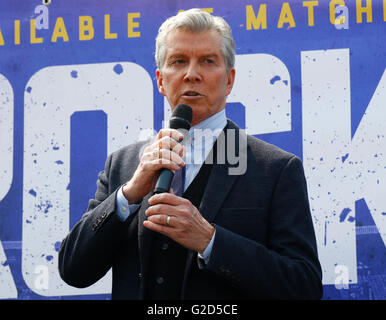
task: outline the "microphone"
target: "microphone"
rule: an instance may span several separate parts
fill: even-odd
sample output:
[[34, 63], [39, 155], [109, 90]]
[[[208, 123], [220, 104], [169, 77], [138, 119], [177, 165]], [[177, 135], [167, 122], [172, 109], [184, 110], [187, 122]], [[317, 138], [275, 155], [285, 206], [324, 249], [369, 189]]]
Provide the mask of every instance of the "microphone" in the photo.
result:
[[[189, 130], [191, 126], [192, 116], [192, 108], [185, 104], [179, 104], [173, 112], [171, 117], [169, 121], [169, 126], [171, 129], [184, 130]], [[169, 192], [172, 181], [174, 174], [172, 170], [166, 168], [160, 169], [160, 173], [154, 190], [154, 194], [164, 193], [165, 192]]]

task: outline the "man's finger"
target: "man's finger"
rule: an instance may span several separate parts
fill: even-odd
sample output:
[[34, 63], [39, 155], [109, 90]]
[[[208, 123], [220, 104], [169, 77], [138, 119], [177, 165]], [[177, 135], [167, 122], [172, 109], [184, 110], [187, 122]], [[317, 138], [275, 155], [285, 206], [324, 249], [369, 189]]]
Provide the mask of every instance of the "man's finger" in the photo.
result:
[[172, 209], [173, 211], [173, 207], [167, 204], [160, 203], [160, 204], [149, 206], [151, 207], [147, 208], [145, 212], [146, 216], [158, 215], [165, 214], [165, 215], [171, 211]]
[[156, 214], [158, 215], [153, 215], [149, 216], [147, 220], [152, 222], [158, 224], [170, 227], [172, 227], [172, 221], [175, 222], [176, 222], [175, 216], [168, 215], [164, 214]]
[[167, 136], [172, 138], [177, 141], [182, 141], [182, 140], [184, 136], [178, 130], [169, 128], [164, 128], [159, 131], [157, 135], [157, 139], [161, 139], [163, 137]]
[[157, 140], [159, 149], [167, 149], [172, 151], [181, 156], [183, 156], [185, 152], [185, 149], [183, 145], [174, 139], [169, 137], [162, 137], [161, 139]]
[[158, 158], [160, 159], [154, 159], [143, 162], [144, 167], [146, 170], [150, 169], [153, 171], [158, 171], [163, 168], [166, 168], [175, 171], [180, 169], [180, 166], [176, 163], [170, 160], [162, 158]]
[[153, 206], [154, 205], [161, 203], [170, 205], [175, 206], [181, 204], [182, 204], [185, 199], [177, 196], [173, 193], [165, 193], [167, 192], [164, 193], [156, 194], [149, 198], [148, 203]]
[[143, 223], [143, 226], [151, 230], [162, 234], [168, 236], [173, 229], [165, 225], [160, 224], [147, 220], [146, 219]]
[[179, 154], [176, 153], [168, 149], [160, 149], [158, 150], [159, 154], [159, 158], [173, 161], [179, 165], [185, 165], [185, 163]]

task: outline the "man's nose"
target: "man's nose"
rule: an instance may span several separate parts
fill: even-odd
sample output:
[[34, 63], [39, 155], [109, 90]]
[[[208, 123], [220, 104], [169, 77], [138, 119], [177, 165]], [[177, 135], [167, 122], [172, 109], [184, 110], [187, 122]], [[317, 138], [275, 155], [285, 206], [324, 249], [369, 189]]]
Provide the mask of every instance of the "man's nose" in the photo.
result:
[[189, 64], [184, 77], [184, 81], [194, 82], [199, 81], [201, 80], [201, 76], [198, 64], [192, 63], [190, 64]]

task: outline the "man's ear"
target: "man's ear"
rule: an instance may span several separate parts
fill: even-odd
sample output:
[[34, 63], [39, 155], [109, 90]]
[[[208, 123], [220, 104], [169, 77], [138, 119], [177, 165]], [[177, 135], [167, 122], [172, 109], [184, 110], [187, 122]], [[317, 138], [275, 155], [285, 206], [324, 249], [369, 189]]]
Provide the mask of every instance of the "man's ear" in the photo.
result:
[[227, 87], [227, 94], [228, 96], [231, 92], [234, 84], [235, 78], [235, 69], [233, 68], [228, 72]]
[[161, 73], [159, 69], [156, 70], [157, 85], [158, 89], [161, 94], [165, 96], [165, 92], [163, 84], [163, 78]]

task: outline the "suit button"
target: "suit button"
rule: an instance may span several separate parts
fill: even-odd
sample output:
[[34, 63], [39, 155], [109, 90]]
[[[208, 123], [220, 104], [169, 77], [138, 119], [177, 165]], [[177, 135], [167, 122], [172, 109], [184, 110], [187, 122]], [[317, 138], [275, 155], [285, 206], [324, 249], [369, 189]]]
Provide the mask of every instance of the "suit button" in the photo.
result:
[[138, 278], [141, 282], [142, 278], [142, 273], [139, 273], [138, 276]]
[[225, 268], [222, 264], [218, 269], [220, 272], [225, 272], [226, 269]]
[[161, 285], [162, 284], [164, 283], [164, 278], [162, 277], [158, 277], [156, 280], [157, 284]]
[[163, 250], [167, 250], [168, 248], [168, 243], [163, 243], [162, 248]]

